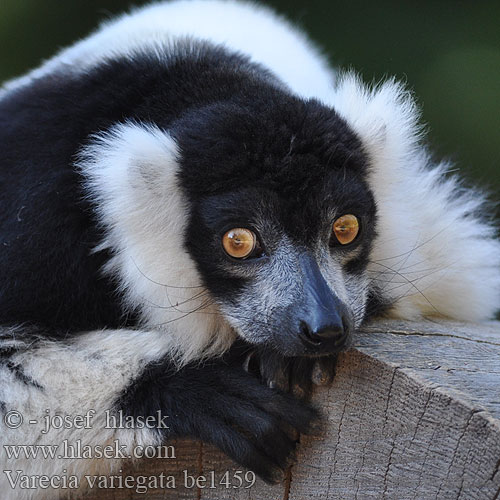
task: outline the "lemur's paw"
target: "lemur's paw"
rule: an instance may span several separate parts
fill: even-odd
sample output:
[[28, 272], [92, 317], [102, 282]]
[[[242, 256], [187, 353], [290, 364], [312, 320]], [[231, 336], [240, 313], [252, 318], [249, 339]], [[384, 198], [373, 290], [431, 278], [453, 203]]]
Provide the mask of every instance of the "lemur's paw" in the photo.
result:
[[313, 386], [322, 386], [329, 385], [334, 379], [337, 355], [330, 355], [316, 358], [308, 357], [284, 357], [274, 351], [261, 349], [239, 341], [231, 350], [229, 354], [232, 363], [241, 365], [248, 373], [252, 374], [271, 388], [277, 388], [285, 392], [290, 392], [299, 399], [309, 398]]
[[298, 433], [309, 433], [314, 430], [318, 415], [313, 408], [303, 401], [299, 401], [290, 395], [264, 385], [240, 366], [233, 366], [222, 359], [195, 366], [187, 366], [176, 372], [167, 366], [155, 365], [120, 400], [120, 406], [129, 414], [135, 416], [156, 415], [159, 410], [168, 417], [168, 430], [164, 432], [164, 437], [194, 437], [215, 445], [239, 464], [253, 471], [269, 483], [282, 480], [283, 473], [293, 458]]

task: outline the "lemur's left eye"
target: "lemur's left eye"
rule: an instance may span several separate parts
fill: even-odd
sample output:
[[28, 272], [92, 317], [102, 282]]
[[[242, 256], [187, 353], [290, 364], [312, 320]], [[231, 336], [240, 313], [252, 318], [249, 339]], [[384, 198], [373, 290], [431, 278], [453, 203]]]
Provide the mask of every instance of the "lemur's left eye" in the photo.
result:
[[257, 252], [260, 256], [260, 246], [256, 234], [251, 230], [244, 228], [234, 228], [224, 233], [222, 240], [222, 244], [225, 251], [231, 257], [238, 259], [244, 259], [253, 256], [258, 256]]
[[359, 222], [357, 217], [351, 214], [347, 214], [342, 216], [335, 220], [333, 227], [333, 233], [336, 239], [336, 241], [342, 245], [346, 245], [352, 243], [356, 238], [359, 232]]

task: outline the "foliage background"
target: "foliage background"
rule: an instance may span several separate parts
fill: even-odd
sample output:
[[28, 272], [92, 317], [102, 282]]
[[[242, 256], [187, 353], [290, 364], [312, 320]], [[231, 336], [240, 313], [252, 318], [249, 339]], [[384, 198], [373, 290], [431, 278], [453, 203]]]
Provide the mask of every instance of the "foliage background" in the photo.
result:
[[[437, 156], [450, 158], [470, 180], [489, 189], [493, 200], [500, 200], [500, 7], [499, 1], [441, 0], [402, 1], [394, 0], [354, 0], [346, 1], [324, 0], [268, 0], [264, 2], [275, 7], [304, 28], [329, 55], [335, 65], [355, 68], [368, 81], [377, 81], [385, 76], [394, 75], [413, 89], [423, 109], [423, 119], [428, 125], [430, 143]], [[87, 34], [100, 21], [128, 8], [131, 0], [0, 0], [0, 81], [19, 75], [53, 54], [56, 50]], [[141, 5], [144, 1], [134, 0], [133, 5]]]

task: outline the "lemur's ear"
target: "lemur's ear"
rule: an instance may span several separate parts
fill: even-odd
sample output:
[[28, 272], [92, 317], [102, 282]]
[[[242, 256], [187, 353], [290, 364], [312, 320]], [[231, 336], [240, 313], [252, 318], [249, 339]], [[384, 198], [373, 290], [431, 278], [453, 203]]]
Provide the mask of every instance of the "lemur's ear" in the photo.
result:
[[354, 75], [348, 74], [338, 79], [333, 106], [358, 135], [362, 142], [370, 164], [368, 182], [376, 200], [378, 211], [377, 235], [371, 257], [370, 274], [381, 298], [394, 305], [391, 312], [398, 316], [442, 315], [469, 320], [479, 320], [493, 316], [500, 302], [500, 246], [493, 227], [486, 217], [490, 212], [486, 207], [481, 193], [463, 188], [457, 179], [449, 175], [450, 165], [445, 162], [435, 163], [421, 144], [422, 128], [419, 124], [419, 113], [411, 94], [402, 85], [390, 80], [373, 88], [368, 88]]
[[[131, 123], [117, 125], [108, 132], [94, 136], [87, 147], [83, 149], [79, 156], [78, 167], [86, 180], [87, 192], [92, 197], [97, 197], [99, 202], [106, 206], [100, 214], [104, 217], [107, 209], [111, 212], [107, 215], [115, 219], [122, 213], [132, 212], [141, 207], [135, 206], [142, 200], [151, 202], [155, 197], [170, 196], [177, 190], [176, 174], [178, 169], [177, 159], [178, 155], [177, 146], [173, 138], [167, 133], [153, 126]], [[112, 202], [117, 207], [111, 207]]]
[[[193, 300], [194, 290], [199, 293], [201, 280], [194, 263], [185, 249], [184, 237], [189, 215], [186, 201], [178, 181], [179, 162], [177, 144], [169, 134], [154, 126], [136, 123], [119, 124], [106, 133], [95, 136], [79, 156], [77, 166], [84, 179], [87, 196], [93, 201], [104, 233], [104, 240], [96, 250], [108, 249], [112, 256], [104, 271], [114, 277], [125, 297], [125, 308], [139, 312], [141, 320], [153, 325], [169, 324], [169, 331], [184, 347], [182, 354], [188, 358], [198, 356], [212, 340], [211, 335], [199, 335], [202, 330], [216, 331], [212, 324], [218, 316], [187, 315], [184, 308], [174, 306], [187, 300], [193, 310], [207, 297], [203, 295]], [[220, 342], [227, 341], [227, 337], [221, 334]], [[213, 342], [214, 350], [220, 346]]]
[[392, 79], [371, 88], [363, 84], [359, 77], [351, 72], [339, 77], [333, 104], [338, 113], [344, 118], [360, 137], [368, 155], [373, 169], [390, 169], [392, 174], [397, 174], [397, 170], [402, 169], [411, 161], [422, 136], [422, 128], [419, 124], [420, 115], [412, 95], [403, 85]]
[[85, 181], [86, 194], [92, 201], [105, 236], [99, 249], [108, 248], [113, 256], [106, 270], [117, 276], [121, 286], [129, 295], [130, 302], [135, 306], [140, 299], [131, 297], [138, 294], [148, 297], [146, 280], [140, 277], [141, 273], [154, 273], [146, 276], [162, 283], [162, 269], [168, 275], [165, 262], [155, 262], [155, 255], [161, 261], [163, 255], [182, 255], [182, 232], [188, 220], [181, 191], [177, 182], [178, 165], [176, 144], [169, 134], [162, 131], [156, 127], [133, 123], [116, 125], [110, 131], [94, 136], [79, 155], [77, 166]]

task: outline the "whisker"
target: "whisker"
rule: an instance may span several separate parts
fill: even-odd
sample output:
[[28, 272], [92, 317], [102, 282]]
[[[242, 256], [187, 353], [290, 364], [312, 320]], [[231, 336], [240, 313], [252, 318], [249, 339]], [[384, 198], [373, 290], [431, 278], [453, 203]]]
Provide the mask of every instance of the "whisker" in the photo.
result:
[[434, 310], [439, 314], [441, 313], [438, 310], [419, 288], [410, 280], [403, 274], [394, 269], [393, 269], [389, 266], [387, 266], [378, 262], [377, 263], [377, 264], [393, 272], [399, 276], [404, 280], [419, 293]]
[[428, 239], [424, 241], [416, 246], [412, 247], [412, 249], [405, 252], [401, 254], [389, 257], [378, 259], [372, 262], [377, 262], [395, 259], [401, 257], [405, 256], [407, 253], [411, 253], [425, 245], [429, 243], [437, 237], [443, 232], [453, 225], [453, 223], [450, 223], [432, 236]]
[[203, 290], [199, 292], [189, 299], [187, 299], [179, 303], [178, 301], [175, 305], [174, 305], [170, 299], [170, 295], [168, 293], [167, 289], [165, 289], [167, 299], [170, 305], [170, 308], [172, 308], [177, 311], [182, 313], [186, 312], [179, 309], [178, 306], [181, 305], [185, 304], [193, 300], [196, 300], [200, 298], [209, 294], [208, 290]]
[[204, 285], [190, 286], [183, 286], [169, 285], [162, 283], [156, 281], [146, 275], [139, 267], [133, 258], [131, 258], [131, 259], [134, 264], [136, 268], [142, 276], [152, 283], [161, 286], [169, 288], [184, 289], [204, 288]]
[[190, 315], [199, 313], [204, 314], [209, 314], [211, 313], [204, 312], [201, 310], [213, 304], [214, 302], [215, 301], [208, 300], [208, 301], [204, 303], [197, 308], [191, 311], [187, 312], [182, 316], [157, 324], [156, 326], [164, 326], [166, 325], [185, 318]]

